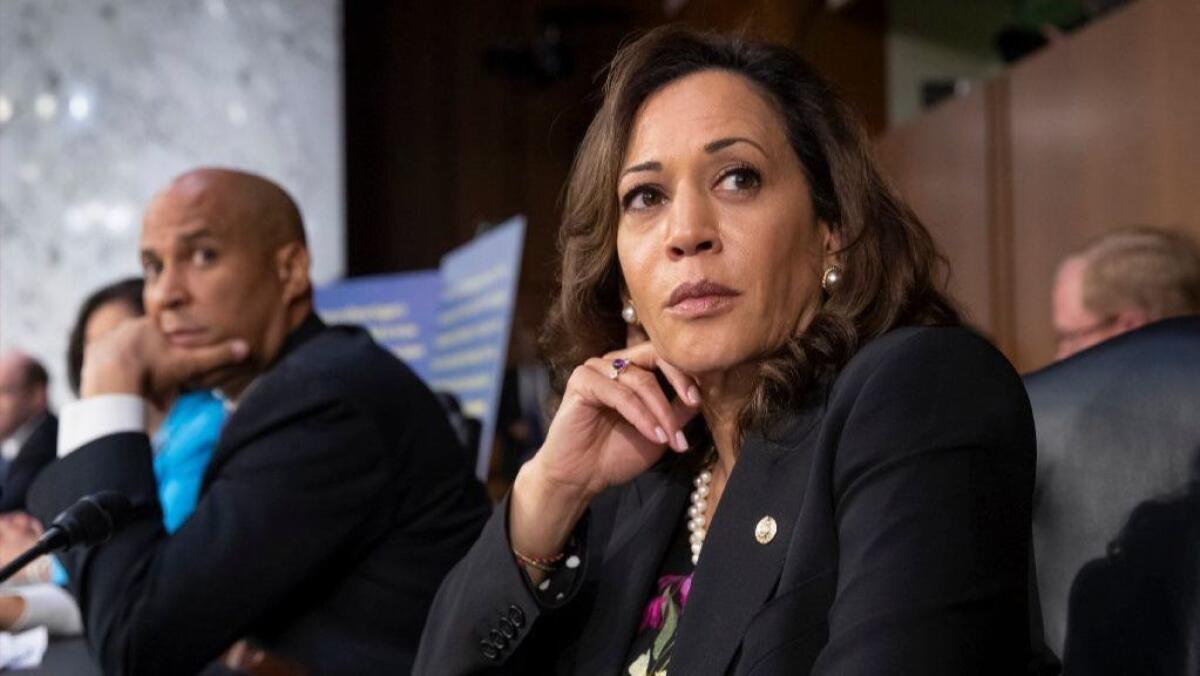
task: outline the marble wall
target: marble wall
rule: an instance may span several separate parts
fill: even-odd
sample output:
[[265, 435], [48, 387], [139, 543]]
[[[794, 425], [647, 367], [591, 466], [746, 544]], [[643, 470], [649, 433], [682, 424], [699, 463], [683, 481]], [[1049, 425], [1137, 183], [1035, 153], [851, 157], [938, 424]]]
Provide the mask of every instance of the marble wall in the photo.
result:
[[41, 357], [56, 377], [55, 398], [60, 404], [67, 398], [63, 370], [67, 331], [80, 300], [93, 289], [120, 276], [138, 274], [137, 243], [141, 209], [147, 199], [173, 176], [197, 164], [230, 166], [258, 172], [279, 181], [297, 198], [306, 220], [318, 284], [342, 275], [344, 247], [340, 0], [0, 0], [0, 349], [18, 347]]

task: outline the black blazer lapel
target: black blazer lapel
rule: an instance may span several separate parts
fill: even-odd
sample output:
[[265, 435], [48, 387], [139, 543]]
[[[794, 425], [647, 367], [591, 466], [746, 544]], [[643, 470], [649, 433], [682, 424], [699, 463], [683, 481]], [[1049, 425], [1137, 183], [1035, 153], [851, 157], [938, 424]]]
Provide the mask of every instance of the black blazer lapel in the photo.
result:
[[[247, 421], [242, 417], [237, 416], [237, 408], [228, 417], [220, 434], [211, 459], [205, 473], [203, 484], [205, 490], [216, 474], [218, 469], [228, 458], [231, 452], [239, 446], [247, 433], [256, 430], [265, 421], [259, 420]], [[258, 375], [258, 379], [246, 390], [238, 404], [238, 409], [242, 408], [254, 395], [259, 388], [259, 380], [269, 378], [273, 370], [281, 363], [283, 359], [322, 332], [327, 327], [316, 314], [310, 313], [284, 340], [277, 355], [268, 368]], [[285, 408], [291, 402], [283, 400], [281, 407]], [[296, 397], [302, 397], [303, 393], [297, 392]]]
[[[808, 481], [812, 458], [812, 439], [817, 428], [815, 410], [787, 420], [775, 442], [757, 435], [748, 437], [726, 488], [704, 544], [687, 605], [680, 622], [676, 651], [670, 666], [671, 673], [695, 675], [726, 673], [752, 618], [775, 591]], [[764, 518], [774, 519], [775, 533], [767, 543], [760, 543], [755, 531]]]
[[683, 518], [690, 487], [686, 471], [679, 466], [685, 463], [676, 463], [657, 472], [644, 474], [633, 482], [623, 497], [616, 513], [616, 525], [603, 555], [597, 586], [605, 595], [595, 600], [595, 608], [581, 634], [572, 673], [587, 674], [607, 674], [624, 673], [624, 661], [640, 620], [643, 607], [648, 601], [672, 533]]

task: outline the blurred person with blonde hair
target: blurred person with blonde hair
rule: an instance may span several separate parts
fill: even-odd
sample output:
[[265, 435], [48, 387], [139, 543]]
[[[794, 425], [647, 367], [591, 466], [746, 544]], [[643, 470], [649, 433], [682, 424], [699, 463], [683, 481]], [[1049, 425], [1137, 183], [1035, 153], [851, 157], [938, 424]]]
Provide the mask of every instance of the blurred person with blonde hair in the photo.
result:
[[1152, 322], [1176, 316], [1200, 313], [1200, 255], [1194, 242], [1183, 233], [1142, 226], [1122, 228], [1105, 233], [1065, 259], [1058, 268], [1053, 294], [1053, 318], [1057, 341], [1056, 359], [1063, 359], [1103, 341]]

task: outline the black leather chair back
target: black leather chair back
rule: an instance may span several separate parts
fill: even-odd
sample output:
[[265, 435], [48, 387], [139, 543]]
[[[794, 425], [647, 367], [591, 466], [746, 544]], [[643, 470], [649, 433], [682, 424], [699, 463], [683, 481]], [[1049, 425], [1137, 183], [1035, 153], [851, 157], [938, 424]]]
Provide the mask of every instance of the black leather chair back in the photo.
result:
[[[1200, 603], [1196, 597], [1196, 579], [1200, 571], [1200, 528], [1196, 522], [1200, 463], [1200, 315], [1162, 321], [1118, 337], [1025, 377], [1037, 427], [1039, 458], [1033, 529], [1038, 584], [1048, 645], [1064, 658], [1065, 673], [1200, 673]], [[1143, 660], [1162, 659], [1163, 672]]]

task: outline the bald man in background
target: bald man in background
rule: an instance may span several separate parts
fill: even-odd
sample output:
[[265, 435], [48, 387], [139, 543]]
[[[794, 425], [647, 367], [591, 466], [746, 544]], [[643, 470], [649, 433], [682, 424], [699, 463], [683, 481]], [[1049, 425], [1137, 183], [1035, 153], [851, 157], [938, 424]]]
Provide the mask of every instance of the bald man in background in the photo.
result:
[[54, 459], [58, 425], [57, 419], [49, 410], [48, 387], [48, 374], [41, 364], [24, 353], [13, 351], [0, 356], [0, 514], [24, 509], [28, 490], [38, 472]]
[[[64, 408], [57, 462], [42, 475], [30, 495], [32, 512], [46, 522], [83, 495], [106, 489], [123, 492], [149, 508], [105, 544], [65, 557], [74, 593], [80, 598], [89, 640], [106, 673], [174, 674], [259, 668], [265, 663], [314, 674], [408, 673], [428, 607], [443, 576], [470, 546], [490, 508], [472, 472], [473, 459], [459, 447], [438, 402], [412, 372], [359, 328], [325, 326], [313, 312], [308, 253], [298, 209], [282, 188], [259, 176], [223, 169], [198, 169], [183, 175], [151, 200], [140, 237], [147, 317], [127, 322], [87, 349], [79, 402]], [[158, 515], [149, 441], [143, 429], [146, 406], [160, 405], [184, 385], [217, 389], [232, 410], [209, 465], [195, 513], [175, 535], [166, 534]]]

